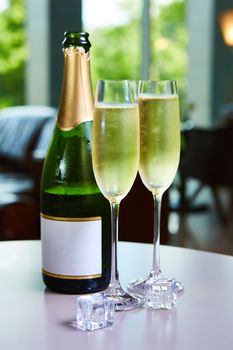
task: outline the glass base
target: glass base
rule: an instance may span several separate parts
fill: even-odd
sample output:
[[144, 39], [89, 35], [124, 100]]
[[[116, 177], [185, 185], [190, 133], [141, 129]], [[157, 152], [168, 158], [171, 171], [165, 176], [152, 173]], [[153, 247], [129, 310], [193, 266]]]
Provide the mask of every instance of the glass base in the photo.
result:
[[109, 297], [110, 298], [114, 301], [115, 305], [115, 310], [118, 311], [125, 311], [134, 309], [138, 308], [143, 305], [144, 301], [145, 300], [143, 296], [137, 295], [133, 293], [129, 294], [123, 290], [121, 286], [119, 285], [110, 285], [106, 291], [104, 291], [105, 296]]
[[[165, 278], [162, 274], [163, 273], [159, 273], [155, 275], [152, 272], [148, 277], [130, 282], [128, 286], [128, 292], [136, 294], [144, 297], [146, 296], [148, 284], [154, 284], [156, 285], [158, 281], [167, 281], [172, 279]], [[175, 280], [175, 292], [176, 296], [177, 296], [181, 295], [184, 291], [184, 287], [182, 283], [174, 279], [172, 280]]]

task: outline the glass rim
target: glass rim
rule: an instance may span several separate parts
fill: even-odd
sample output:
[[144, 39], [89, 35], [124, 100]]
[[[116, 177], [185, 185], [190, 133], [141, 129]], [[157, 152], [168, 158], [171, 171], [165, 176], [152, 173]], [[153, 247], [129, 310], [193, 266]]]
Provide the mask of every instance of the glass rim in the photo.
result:
[[118, 83], [123, 82], [137, 82], [140, 80], [134, 79], [99, 79], [98, 78], [97, 83], [102, 82], [114, 82]]
[[176, 79], [170, 79], [172, 80], [166, 79], [164, 80], [160, 79], [156, 80], [152, 79], [99, 79], [98, 78], [97, 83], [104, 83], [104, 82], [108, 83], [112, 83], [116, 82], [117, 83], [124, 82], [128, 82], [145, 83], [156, 83], [156, 84], [160, 83], [167, 84], [165, 83], [176, 84], [177, 86], [178, 82]]
[[160, 79], [162, 80], [147, 79], [143, 80], [145, 79], [141, 79], [137, 81], [140, 83], [140, 82], [149, 83], [173, 83], [177, 84], [177, 80], [173, 79], [172, 80], [166, 79], [164, 80]]

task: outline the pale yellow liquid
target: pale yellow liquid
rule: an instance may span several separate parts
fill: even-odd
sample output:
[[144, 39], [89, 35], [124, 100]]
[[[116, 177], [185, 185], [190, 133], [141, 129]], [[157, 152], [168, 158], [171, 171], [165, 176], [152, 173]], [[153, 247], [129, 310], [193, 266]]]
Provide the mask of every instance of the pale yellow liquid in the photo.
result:
[[139, 99], [140, 123], [140, 162], [139, 169], [141, 178], [146, 187], [155, 195], [158, 194], [162, 194], [171, 184], [175, 176], [179, 162], [180, 150], [180, 124], [179, 101], [177, 96], [171, 96], [173, 95], [159, 97], [148, 95], [142, 96]]
[[95, 107], [93, 130], [93, 167], [96, 180], [101, 191], [105, 197], [112, 201], [120, 201], [129, 191], [135, 179], [139, 163], [139, 125], [138, 104], [105, 104], [101, 103]]

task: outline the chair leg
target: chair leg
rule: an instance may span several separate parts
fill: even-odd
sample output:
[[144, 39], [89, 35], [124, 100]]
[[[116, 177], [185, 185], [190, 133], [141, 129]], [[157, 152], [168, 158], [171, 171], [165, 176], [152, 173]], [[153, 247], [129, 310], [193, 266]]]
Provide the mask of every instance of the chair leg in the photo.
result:
[[230, 197], [229, 212], [229, 217], [232, 217], [233, 209], [233, 187], [231, 188], [230, 189]]
[[203, 183], [200, 183], [199, 185], [192, 194], [189, 198], [189, 201], [190, 203], [195, 201], [195, 200], [199, 194], [202, 190], [204, 186]]
[[210, 187], [214, 200], [217, 211], [218, 214], [222, 224], [225, 225], [228, 223], [228, 216], [225, 212], [219, 196], [218, 190], [216, 186], [212, 186]]
[[195, 205], [194, 203], [197, 197], [202, 190], [205, 184], [201, 183], [198, 186], [191, 195], [187, 195], [187, 178], [183, 177], [181, 177], [180, 188], [180, 210], [181, 214], [184, 214], [188, 212], [200, 212], [204, 211], [208, 209], [208, 206], [205, 204], [197, 204]]
[[180, 176], [180, 213], [183, 214], [185, 213], [186, 209], [185, 210], [186, 206], [186, 178], [184, 176]]

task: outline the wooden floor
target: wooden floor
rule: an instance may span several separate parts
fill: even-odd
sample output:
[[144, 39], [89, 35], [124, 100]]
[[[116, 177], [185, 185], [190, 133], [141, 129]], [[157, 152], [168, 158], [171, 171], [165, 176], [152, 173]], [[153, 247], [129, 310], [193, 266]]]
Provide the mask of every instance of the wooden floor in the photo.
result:
[[[200, 193], [196, 199], [195, 204], [207, 204], [207, 210], [196, 212], [190, 212], [181, 216], [179, 212], [172, 212], [169, 216], [169, 231], [170, 231], [168, 244], [171, 245], [185, 247], [231, 255], [233, 255], [233, 213], [230, 217], [227, 223], [223, 225], [215, 204], [211, 192], [208, 188], [204, 188]], [[228, 210], [229, 196], [229, 191], [221, 188], [220, 193], [222, 202], [225, 210]], [[177, 196], [176, 190], [172, 189], [171, 201], [175, 201]], [[191, 184], [190, 183], [191, 187], [197, 184]]]

